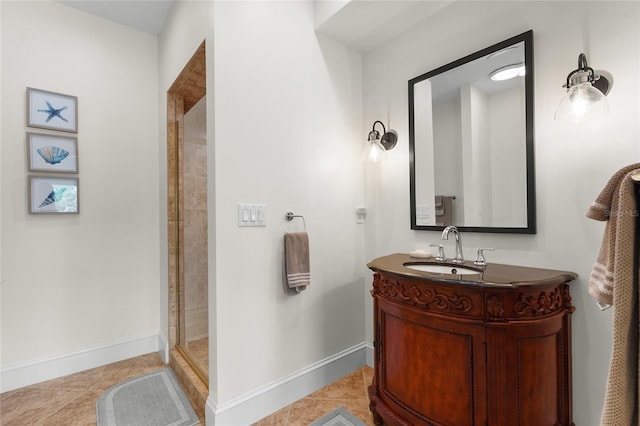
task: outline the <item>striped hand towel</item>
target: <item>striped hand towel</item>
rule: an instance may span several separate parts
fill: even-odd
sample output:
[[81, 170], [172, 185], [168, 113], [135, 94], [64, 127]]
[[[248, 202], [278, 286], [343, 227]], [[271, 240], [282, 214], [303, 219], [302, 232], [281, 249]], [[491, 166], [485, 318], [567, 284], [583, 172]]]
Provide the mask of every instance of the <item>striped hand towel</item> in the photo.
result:
[[634, 184], [631, 176], [634, 171], [640, 170], [640, 162], [626, 167], [614, 174], [588, 211], [587, 217], [601, 221], [606, 221], [602, 244], [598, 253], [589, 281], [589, 292], [600, 304], [614, 305], [613, 320], [613, 344], [604, 403], [599, 426], [637, 425], [640, 408], [638, 385], [640, 378], [638, 367], [638, 276], [638, 260], [634, 245], [638, 212], [635, 202]]
[[635, 163], [621, 169], [613, 175], [586, 213], [586, 217], [599, 221], [607, 221], [602, 243], [593, 266], [588, 285], [590, 295], [598, 302], [604, 305], [613, 305], [615, 298], [614, 293], [616, 287], [630, 287], [633, 269], [631, 260], [634, 241], [635, 211], [635, 201], [633, 193], [633, 184], [629, 174], [640, 168], [640, 163]]
[[285, 264], [287, 283], [290, 288], [302, 289], [310, 284], [310, 268], [309, 243], [308, 234], [305, 232], [286, 233], [284, 237], [285, 245]]

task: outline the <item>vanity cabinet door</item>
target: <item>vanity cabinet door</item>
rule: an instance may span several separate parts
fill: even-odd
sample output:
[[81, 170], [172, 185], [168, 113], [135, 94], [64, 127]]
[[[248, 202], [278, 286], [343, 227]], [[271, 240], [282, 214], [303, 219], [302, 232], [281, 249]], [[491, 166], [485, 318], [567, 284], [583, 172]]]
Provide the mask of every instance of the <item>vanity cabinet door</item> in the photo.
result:
[[429, 425], [435, 424], [444, 426], [479, 425], [484, 426], [486, 422], [486, 394], [485, 381], [486, 369], [484, 353], [484, 325], [475, 321], [447, 319], [441, 316], [396, 303], [376, 296], [376, 376], [378, 399], [391, 410], [381, 409], [377, 411], [383, 418], [386, 414], [394, 417], [385, 419], [390, 424]]
[[503, 325], [491, 324], [486, 328], [487, 350], [487, 385], [489, 426], [541, 426], [572, 425], [571, 412], [571, 388], [570, 343], [568, 315], [557, 315], [551, 317], [519, 323], [508, 323]]

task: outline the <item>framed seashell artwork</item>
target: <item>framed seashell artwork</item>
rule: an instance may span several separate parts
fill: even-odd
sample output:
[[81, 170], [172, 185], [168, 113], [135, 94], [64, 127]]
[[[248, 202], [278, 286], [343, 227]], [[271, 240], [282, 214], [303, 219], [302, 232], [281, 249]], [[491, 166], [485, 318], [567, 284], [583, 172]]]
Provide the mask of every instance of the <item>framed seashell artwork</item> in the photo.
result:
[[53, 172], [74, 174], [78, 173], [78, 161], [77, 138], [73, 137], [33, 133], [27, 132], [27, 151], [28, 171], [33, 172]]
[[29, 187], [29, 214], [55, 213], [59, 214], [68, 213], [76, 214], [79, 213], [79, 180], [77, 177], [69, 178], [62, 178], [43, 176], [29, 176], [28, 189]]
[[32, 127], [76, 133], [78, 132], [78, 117], [77, 108], [78, 100], [76, 96], [68, 95], [27, 87], [27, 126]]

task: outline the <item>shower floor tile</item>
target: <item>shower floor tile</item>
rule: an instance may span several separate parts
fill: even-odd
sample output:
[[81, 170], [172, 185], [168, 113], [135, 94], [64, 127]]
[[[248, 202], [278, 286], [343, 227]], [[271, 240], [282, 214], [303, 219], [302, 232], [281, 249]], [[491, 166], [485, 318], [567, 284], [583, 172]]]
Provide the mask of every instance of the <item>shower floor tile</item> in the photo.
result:
[[187, 348], [188, 353], [193, 361], [199, 366], [208, 377], [209, 372], [208, 371], [208, 338], [205, 337], [197, 340], [191, 341], [187, 343]]

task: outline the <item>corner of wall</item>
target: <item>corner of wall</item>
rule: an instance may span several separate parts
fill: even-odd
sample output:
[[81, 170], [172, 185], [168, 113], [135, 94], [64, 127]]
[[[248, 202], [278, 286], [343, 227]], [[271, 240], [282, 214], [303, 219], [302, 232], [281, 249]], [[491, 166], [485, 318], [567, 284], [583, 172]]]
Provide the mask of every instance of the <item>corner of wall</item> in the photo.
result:
[[164, 363], [167, 364], [169, 363], [169, 343], [168, 339], [162, 331], [161, 330], [158, 334], [158, 353]]

